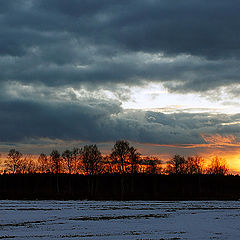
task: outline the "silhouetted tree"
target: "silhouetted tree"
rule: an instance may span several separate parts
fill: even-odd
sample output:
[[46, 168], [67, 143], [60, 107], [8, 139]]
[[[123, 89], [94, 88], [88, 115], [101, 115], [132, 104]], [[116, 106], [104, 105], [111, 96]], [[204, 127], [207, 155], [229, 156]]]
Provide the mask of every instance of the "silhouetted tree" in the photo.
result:
[[57, 174], [60, 173], [61, 167], [61, 157], [60, 153], [57, 150], [53, 150], [50, 155], [51, 164], [51, 168], [52, 172]]
[[161, 165], [161, 160], [160, 160], [156, 157], [151, 156], [149, 157], [145, 157], [144, 161], [145, 159], [146, 168], [145, 172], [149, 174], [157, 174], [161, 172], [161, 168], [160, 163]]
[[72, 153], [73, 163], [74, 161], [73, 166], [73, 171], [75, 175], [78, 171], [78, 170], [80, 163], [80, 152], [79, 148], [73, 148]]
[[114, 161], [115, 163], [120, 164], [120, 172], [122, 173], [126, 173], [127, 167], [128, 162], [127, 162], [130, 151], [130, 149], [129, 142], [128, 142], [124, 140], [117, 140], [112, 150], [111, 157]]
[[204, 159], [202, 157], [196, 156], [194, 157], [188, 157], [186, 161], [186, 173], [191, 175], [194, 174], [203, 174], [204, 170]]
[[128, 171], [132, 174], [137, 173], [138, 171], [139, 166], [140, 154], [134, 147], [130, 147], [129, 149], [128, 160], [130, 167], [130, 171]]
[[228, 172], [229, 168], [228, 167], [225, 159], [221, 158], [220, 158], [216, 156], [217, 157], [212, 158], [211, 162], [207, 169], [207, 173], [209, 174], [218, 175], [224, 175]]
[[49, 173], [51, 170], [51, 168], [49, 160], [46, 154], [42, 153], [41, 153], [38, 158], [38, 167], [40, 172], [43, 173]]
[[73, 152], [67, 149], [68, 150], [66, 150], [62, 153], [62, 157], [65, 164], [67, 168], [69, 174], [71, 174], [74, 168], [74, 163], [75, 157], [74, 159], [75, 155], [74, 157]]
[[116, 172], [115, 166], [115, 162], [113, 160], [110, 155], [107, 155], [102, 158], [103, 167], [102, 171], [103, 169], [103, 173], [107, 173], [112, 174]]
[[175, 155], [172, 160], [169, 161], [167, 167], [167, 173], [172, 174], [178, 174], [176, 175], [182, 174], [186, 174], [186, 161], [184, 157], [179, 155]]
[[5, 165], [8, 171], [12, 172], [14, 174], [17, 172], [20, 166], [22, 155], [19, 151], [17, 151], [14, 149], [10, 149], [9, 151], [7, 160], [5, 161]]
[[0, 174], [3, 173], [3, 168], [2, 170], [3, 164], [2, 166], [3, 162], [2, 155], [0, 152]]
[[24, 174], [28, 174], [36, 172], [36, 165], [34, 161], [33, 160], [31, 155], [28, 155], [21, 159], [18, 170], [18, 172]]
[[87, 145], [83, 147], [80, 152], [81, 153], [82, 163], [82, 167], [85, 173], [88, 174], [92, 175], [97, 174], [101, 172], [101, 163], [102, 157], [101, 153], [98, 149], [96, 145]]

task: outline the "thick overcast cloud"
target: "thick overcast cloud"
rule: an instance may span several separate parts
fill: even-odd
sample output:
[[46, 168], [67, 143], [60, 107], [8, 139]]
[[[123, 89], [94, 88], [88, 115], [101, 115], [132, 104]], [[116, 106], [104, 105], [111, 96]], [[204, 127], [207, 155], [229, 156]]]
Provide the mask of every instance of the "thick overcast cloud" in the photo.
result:
[[[139, 86], [152, 82], [161, 83], [172, 92], [204, 92], [216, 90], [220, 87], [227, 87], [229, 92], [236, 96], [239, 94], [240, 74], [239, 62], [240, 56], [240, 2], [236, 0], [221, 1], [217, 0], [188, 0], [184, 1], [174, 0], [127, 0], [86, 0], [0, 0], [0, 120], [0, 141], [18, 141], [28, 138], [44, 137], [66, 139], [78, 139], [90, 141], [112, 141], [123, 138], [135, 141], [171, 144], [205, 143], [202, 134], [211, 134], [236, 135], [240, 130], [239, 124], [233, 124], [239, 121], [239, 115], [218, 115], [181, 113], [167, 114], [151, 112], [123, 110], [121, 106], [121, 97], [127, 97], [127, 93], [121, 93], [121, 86]], [[119, 98], [112, 100], [96, 94], [103, 89], [108, 89]], [[79, 91], [81, 96], [77, 96], [75, 90]]]
[[29, 0], [0, 0], [1, 7], [0, 24], [1, 28], [0, 45], [1, 62], [0, 67], [0, 81], [14, 80], [26, 83], [40, 82], [50, 86], [89, 84], [100, 85], [108, 84], [113, 85], [117, 83], [139, 84], [144, 81], [157, 81], [162, 82], [169, 88], [175, 91], [203, 91], [233, 83], [239, 83], [239, 66], [238, 62], [240, 54], [239, 48], [240, 34], [240, 3], [236, 0], [223, 1], [189, 0], [183, 2], [172, 0], [154, 1], [144, 0], [140, 2], [135, 0], [121, 1], [108, 0], [104, 1], [93, 0], [89, 1]]

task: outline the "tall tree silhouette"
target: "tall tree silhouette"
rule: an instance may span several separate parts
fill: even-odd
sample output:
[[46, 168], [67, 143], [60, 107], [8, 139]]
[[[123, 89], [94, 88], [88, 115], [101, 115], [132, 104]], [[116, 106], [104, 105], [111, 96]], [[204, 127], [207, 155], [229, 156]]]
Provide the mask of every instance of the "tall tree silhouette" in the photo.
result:
[[128, 159], [130, 166], [130, 173], [133, 174], [138, 172], [139, 164], [140, 157], [140, 153], [138, 152], [137, 151], [134, 147], [130, 147], [129, 150]]
[[68, 150], [66, 150], [62, 153], [62, 157], [67, 169], [69, 174], [71, 174], [74, 168], [74, 157], [73, 152], [67, 149]]
[[41, 153], [38, 158], [38, 170], [42, 173], [47, 173], [51, 171], [49, 160], [47, 155], [43, 153]]
[[168, 163], [167, 168], [167, 173], [172, 174], [178, 174], [176, 175], [182, 174], [186, 174], [186, 161], [184, 157], [179, 155], [175, 155]]
[[19, 170], [21, 162], [22, 154], [23, 153], [19, 153], [21, 152], [14, 150], [16, 149], [10, 149], [9, 151], [7, 161], [6, 159], [5, 164], [8, 170], [14, 174]]
[[79, 156], [80, 152], [79, 148], [75, 148], [75, 146], [72, 151], [73, 163], [74, 161], [73, 166], [73, 171], [75, 175], [78, 171], [79, 165], [79, 160], [80, 160]]
[[120, 164], [120, 172], [122, 173], [126, 173], [127, 167], [128, 162], [127, 162], [130, 151], [130, 149], [129, 142], [128, 142], [124, 140], [117, 140], [112, 150], [111, 157], [116, 163]]
[[23, 156], [25, 157], [21, 159], [19, 167], [19, 172], [24, 174], [28, 174], [36, 172], [36, 164], [33, 160], [31, 155], [25, 155], [27, 156]]
[[225, 175], [228, 171], [229, 170], [225, 159], [221, 158], [220, 158], [216, 156], [217, 157], [212, 158], [210, 165], [208, 167], [207, 172], [208, 174], [219, 175]]
[[160, 164], [162, 163], [161, 160], [156, 157], [152, 156], [148, 157], [145, 157], [144, 160], [146, 167], [146, 173], [151, 174], [157, 174], [161, 172], [161, 168]]
[[101, 172], [101, 163], [102, 157], [101, 153], [96, 145], [87, 145], [83, 147], [80, 152], [81, 153], [82, 163], [82, 167], [84, 171], [88, 176], [88, 174], [92, 175], [97, 174]]
[[205, 160], [201, 157], [197, 156], [193, 157], [188, 157], [186, 161], [186, 173], [191, 175], [194, 174], [202, 174], [204, 171], [204, 164]]
[[61, 167], [61, 157], [60, 153], [56, 150], [53, 150], [50, 155], [52, 172], [57, 174], [60, 173]]

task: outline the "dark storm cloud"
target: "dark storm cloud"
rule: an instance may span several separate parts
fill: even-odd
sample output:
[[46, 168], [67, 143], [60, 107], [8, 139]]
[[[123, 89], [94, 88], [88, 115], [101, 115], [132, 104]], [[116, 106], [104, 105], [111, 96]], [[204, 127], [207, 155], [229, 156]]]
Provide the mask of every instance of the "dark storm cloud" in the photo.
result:
[[[0, 24], [1, 28], [0, 39], [0, 54], [2, 58], [0, 65], [0, 81], [17, 81], [27, 83], [42, 83], [48, 86], [59, 86], [72, 85], [76, 87], [80, 85], [111, 85], [112, 90], [118, 84], [138, 85], [150, 81], [163, 82], [164, 86], [174, 91], [205, 91], [222, 86], [228, 86], [234, 83], [239, 83], [239, 72], [238, 61], [240, 54], [239, 48], [240, 32], [240, 4], [238, 0], [221, 1], [215, 0], [211, 1], [189, 0], [182, 2], [174, 0], [154, 1], [138, 1], [134, 0], [126, 1], [119, 1], [109, 0], [101, 1], [93, 0], [89, 1], [29, 0], [11, 0], [9, 1], [0, 1]], [[150, 61], [151, 58], [156, 58], [151, 54], [162, 54], [160, 58]]]
[[196, 144], [205, 143], [201, 135], [206, 134], [213, 135], [219, 133], [224, 136], [231, 135], [237, 136], [240, 132], [239, 124], [233, 125], [226, 125], [240, 119], [239, 115], [230, 116], [222, 114], [223, 115], [195, 114], [186, 113], [166, 114], [153, 112], [135, 111], [123, 111], [118, 102], [101, 101], [96, 99], [95, 101], [81, 101], [81, 103], [65, 102], [58, 101], [50, 103], [47, 101], [37, 101], [17, 100], [1, 101], [0, 108], [0, 141], [5, 142], [12, 142], [35, 138], [47, 138], [69, 140], [80, 140], [96, 142], [113, 141], [122, 138], [138, 142], [145, 142], [163, 144]]
[[[31, 138], [56, 138], [69, 140], [108, 141], [124, 138], [134, 141], [167, 144], [205, 143], [200, 134], [239, 134], [239, 125], [233, 123], [239, 121], [239, 116], [179, 113], [174, 115], [140, 111], [123, 111], [120, 101], [132, 91], [122, 90], [122, 86], [137, 86], [151, 82], [160, 82], [171, 91], [182, 92], [203, 92], [217, 89], [222, 86], [228, 87], [229, 93], [235, 96], [239, 94], [240, 72], [239, 67], [240, 51], [239, 47], [240, 33], [240, 2], [236, 0], [221, 1], [191, 0], [182, 1], [172, 0], [144, 0], [140, 2], [136, 0], [121, 1], [111, 0], [70, 0], [66, 1], [54, 0], [0, 0], [0, 120], [0, 141], [20, 141]], [[119, 99], [113, 102], [93, 95], [102, 89], [110, 90]], [[87, 97], [80, 90], [87, 90], [93, 94]], [[78, 95], [72, 89], [78, 90]]]
[[235, 0], [220, 2], [216, 0], [212, 1], [189, 0], [182, 2], [176, 0], [152, 1], [141, 1], [141, 3], [135, 0], [125, 1], [72, 1], [68, 2], [50, 1], [44, 0], [39, 3], [38, 8], [53, 13], [63, 18], [69, 18], [69, 23], [73, 20], [78, 20], [77, 24], [69, 24], [70, 28], [76, 33], [85, 34], [87, 38], [94, 38], [93, 41], [106, 42], [115, 42], [119, 45], [134, 51], [159, 51], [174, 54], [182, 53], [197, 54], [205, 56], [220, 56], [225, 53], [232, 53], [239, 49], [239, 33], [237, 30], [239, 26], [239, 3]]
[[121, 110], [118, 104], [112, 103], [101, 102], [76, 104], [72, 103], [56, 102], [55, 103], [30, 101], [16, 101], [12, 100], [7, 102], [1, 101], [0, 108], [0, 113], [1, 117], [0, 124], [0, 131], [1, 135], [0, 137], [2, 141], [8, 141], [23, 140], [24, 138], [39, 137], [59, 138], [66, 139], [75, 139], [92, 140], [94, 136], [98, 142], [100, 132], [95, 129], [100, 129], [99, 123], [109, 117], [110, 114], [116, 114]]

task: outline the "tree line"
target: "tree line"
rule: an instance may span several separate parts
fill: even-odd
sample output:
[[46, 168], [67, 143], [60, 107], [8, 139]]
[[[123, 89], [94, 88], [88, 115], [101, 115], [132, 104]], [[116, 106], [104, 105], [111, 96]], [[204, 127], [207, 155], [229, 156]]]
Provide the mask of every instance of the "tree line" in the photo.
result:
[[4, 162], [4, 173], [21, 174], [41, 173], [58, 174], [62, 173], [69, 174], [96, 175], [105, 174], [160, 174], [191, 175], [200, 174], [223, 175], [227, 174], [229, 169], [225, 160], [219, 157], [214, 157], [207, 166], [206, 161], [204, 158], [197, 156], [192, 156], [185, 158], [184, 156], [176, 155], [169, 161], [167, 162], [166, 167], [163, 167], [163, 162], [158, 157], [152, 156], [142, 156], [128, 141], [122, 140], [118, 140], [114, 145], [110, 154], [108, 155], [102, 155], [102, 154], [96, 145], [86, 145], [82, 148], [74, 148], [71, 150], [68, 149], [61, 153], [57, 150], [54, 150], [48, 155], [41, 153], [36, 161], [29, 155], [24, 156], [22, 153], [14, 149], [9, 150], [7, 158]]

